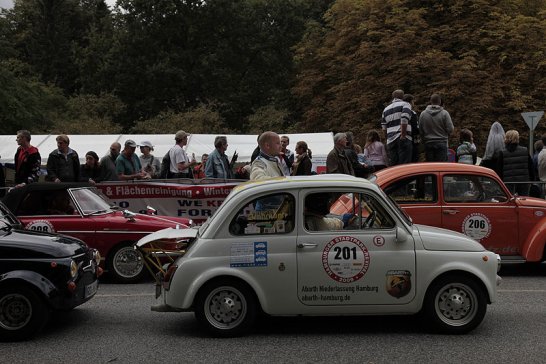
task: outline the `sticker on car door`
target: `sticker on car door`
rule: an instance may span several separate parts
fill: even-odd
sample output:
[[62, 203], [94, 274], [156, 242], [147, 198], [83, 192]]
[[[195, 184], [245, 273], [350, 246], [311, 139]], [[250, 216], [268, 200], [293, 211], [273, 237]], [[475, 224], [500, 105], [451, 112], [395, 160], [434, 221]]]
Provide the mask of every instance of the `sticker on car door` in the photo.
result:
[[325, 246], [322, 255], [322, 264], [325, 271], [331, 279], [341, 283], [349, 283], [356, 282], [364, 276], [369, 269], [370, 261], [370, 255], [368, 250], [362, 241], [350, 236], [341, 236], [333, 239]]

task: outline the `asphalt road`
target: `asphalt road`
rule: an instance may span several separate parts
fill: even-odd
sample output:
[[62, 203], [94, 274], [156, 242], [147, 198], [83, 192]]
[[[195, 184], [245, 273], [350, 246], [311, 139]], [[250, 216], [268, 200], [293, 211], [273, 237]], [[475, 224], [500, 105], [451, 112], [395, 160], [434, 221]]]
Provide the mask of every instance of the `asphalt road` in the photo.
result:
[[57, 315], [39, 336], [29, 342], [15, 343], [0, 343], [0, 363], [7, 363], [219, 363], [252, 363], [256, 362], [287, 363], [473, 363], [505, 362], [540, 363], [545, 362], [546, 342], [546, 264], [531, 268], [517, 267], [502, 268], [503, 279], [497, 303], [489, 306], [487, 315], [481, 326], [469, 334], [461, 336], [432, 335], [421, 329], [418, 320], [412, 317], [292, 318], [267, 318], [260, 321], [253, 335], [232, 339], [216, 339], [207, 337], [198, 327], [192, 313], [156, 313], [150, 311], [154, 289], [152, 282], [133, 285], [120, 285], [103, 283], [94, 299], [67, 314]]

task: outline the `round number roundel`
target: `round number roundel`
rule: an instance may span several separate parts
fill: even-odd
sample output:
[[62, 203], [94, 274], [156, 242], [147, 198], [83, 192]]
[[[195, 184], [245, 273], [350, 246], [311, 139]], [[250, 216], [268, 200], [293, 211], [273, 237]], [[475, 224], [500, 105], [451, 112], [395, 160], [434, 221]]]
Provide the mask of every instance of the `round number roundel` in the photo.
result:
[[55, 232], [55, 230], [53, 226], [49, 221], [45, 220], [36, 220], [28, 223], [25, 227], [25, 229], [30, 230], [50, 233]]
[[462, 224], [462, 229], [463, 233], [472, 238], [476, 240], [480, 240], [486, 238], [490, 235], [491, 231], [491, 224], [489, 219], [484, 214], [478, 213], [474, 213], [465, 217]]
[[345, 283], [349, 283], [357, 281], [362, 278], [369, 268], [370, 260], [370, 255], [365, 245], [358, 239], [348, 236], [341, 236], [333, 239], [325, 246], [322, 255], [322, 260], [323, 268], [330, 278], [338, 282]]

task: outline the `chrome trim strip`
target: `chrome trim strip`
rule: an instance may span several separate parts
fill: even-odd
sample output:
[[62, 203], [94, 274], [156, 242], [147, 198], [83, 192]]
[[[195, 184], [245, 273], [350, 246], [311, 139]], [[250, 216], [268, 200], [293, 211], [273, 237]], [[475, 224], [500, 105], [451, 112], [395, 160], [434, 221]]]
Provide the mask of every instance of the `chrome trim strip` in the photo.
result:
[[96, 234], [94, 233], [101, 234], [149, 234], [155, 232], [153, 231], [143, 231], [121, 230], [112, 230], [90, 231], [80, 231], [82, 230], [77, 231], [61, 230], [63, 231], [57, 230], [57, 233], [70, 235], [71, 234], [91, 233]]

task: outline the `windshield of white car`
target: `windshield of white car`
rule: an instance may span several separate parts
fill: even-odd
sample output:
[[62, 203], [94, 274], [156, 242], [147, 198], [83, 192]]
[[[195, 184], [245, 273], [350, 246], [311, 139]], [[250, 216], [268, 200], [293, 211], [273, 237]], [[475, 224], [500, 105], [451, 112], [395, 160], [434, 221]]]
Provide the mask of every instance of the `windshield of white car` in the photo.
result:
[[95, 189], [87, 188], [79, 188], [77, 189], [70, 189], [70, 192], [83, 214], [87, 215], [94, 214], [108, 213], [112, 211], [109, 204], [100, 196], [95, 192]]

